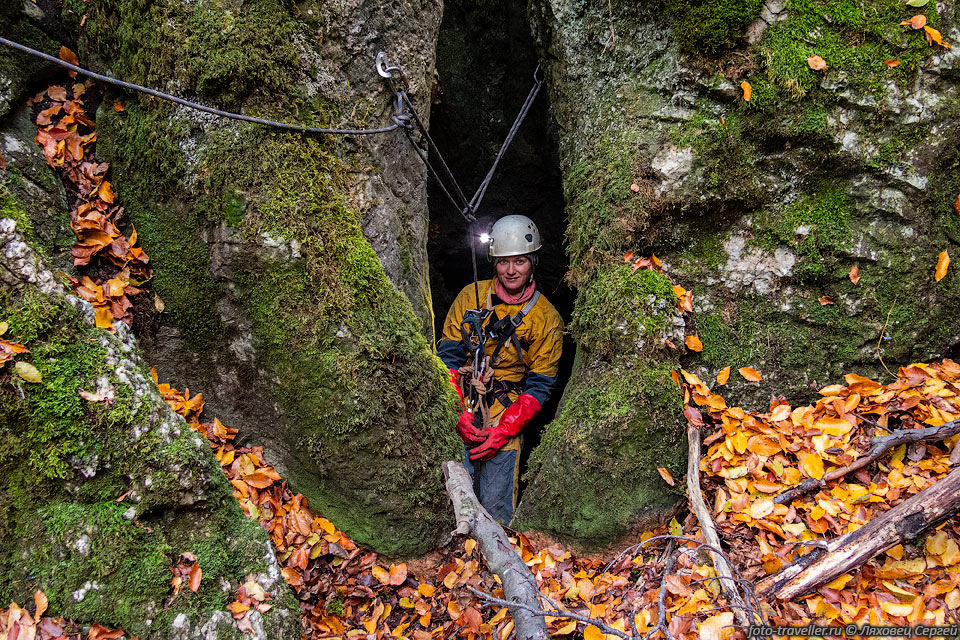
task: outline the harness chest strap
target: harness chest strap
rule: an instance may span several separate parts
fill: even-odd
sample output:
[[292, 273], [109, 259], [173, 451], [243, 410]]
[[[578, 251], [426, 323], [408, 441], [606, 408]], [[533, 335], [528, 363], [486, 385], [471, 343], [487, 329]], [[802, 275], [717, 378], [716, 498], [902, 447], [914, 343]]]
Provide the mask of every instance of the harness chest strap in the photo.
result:
[[[487, 330], [489, 337], [498, 340], [498, 344], [491, 358], [491, 362], [495, 362], [500, 350], [508, 339], [515, 348], [519, 359], [522, 360], [523, 355], [521, 346], [515, 332], [522, 323], [525, 317], [537, 303], [541, 295], [538, 289], [517, 314], [499, 320]], [[492, 311], [492, 287], [487, 292], [487, 309]]]
[[[482, 412], [484, 429], [489, 425], [489, 419], [486, 414], [486, 404], [482, 399], [486, 393], [492, 393], [505, 409], [514, 403], [508, 394], [512, 391], [522, 391], [523, 385], [518, 382], [506, 382], [491, 377], [492, 365], [505, 343], [510, 342], [517, 351], [518, 358], [522, 361], [523, 355], [522, 348], [516, 334], [516, 330], [539, 300], [541, 294], [538, 290], [517, 314], [500, 319], [491, 326], [484, 329], [481, 324], [493, 310], [491, 289], [488, 289], [485, 313], [479, 314], [473, 310], [472, 321], [468, 322], [467, 317], [472, 311], [468, 311], [460, 325], [463, 347], [469, 351], [476, 349], [481, 354], [486, 339], [492, 338], [498, 342], [492, 356], [483, 359], [491, 367], [482, 381], [476, 380], [478, 362], [461, 367], [461, 374], [470, 378], [470, 383], [461, 377], [461, 387], [464, 393], [468, 393], [471, 386], [478, 392], [481, 400], [477, 417], [478, 421]], [[469, 324], [474, 331], [482, 332], [483, 336], [477, 336], [477, 344], [471, 345], [469, 335], [465, 326]], [[481, 385], [486, 388], [486, 392], [480, 390]]]
[[[516, 335], [516, 330], [522, 323], [525, 317], [537, 303], [541, 295], [538, 289], [531, 298], [518, 313], [511, 317], [509, 315], [495, 323], [490, 329], [494, 333], [490, 336], [499, 341], [491, 357], [490, 362], [495, 362], [503, 345], [509, 340], [516, 350], [518, 358], [522, 361], [523, 353], [519, 340]], [[495, 397], [501, 404], [505, 408], [509, 407], [513, 402], [509, 395], [509, 391], [522, 391], [522, 385], [517, 382], [511, 382], [501, 381], [494, 378], [492, 389]], [[491, 290], [488, 288], [487, 303], [487, 309], [492, 310], [492, 299]], [[499, 334], [501, 329], [505, 330]]]

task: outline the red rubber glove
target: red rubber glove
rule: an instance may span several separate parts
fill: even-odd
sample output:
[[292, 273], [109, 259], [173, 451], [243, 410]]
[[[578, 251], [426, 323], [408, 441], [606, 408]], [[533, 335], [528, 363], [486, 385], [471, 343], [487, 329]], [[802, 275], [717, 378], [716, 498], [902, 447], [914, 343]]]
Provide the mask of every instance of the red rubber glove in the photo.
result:
[[[473, 446], [479, 445], [485, 441], [487, 437], [487, 433], [479, 430], [474, 426], [474, 414], [469, 411], [464, 411], [460, 417], [456, 429], [461, 438], [465, 444]], [[454, 387], [459, 398], [462, 404], [464, 401], [463, 393], [459, 383], [459, 369], [449, 368], [450, 376], [450, 382]]]
[[487, 438], [481, 445], [470, 450], [470, 460], [489, 460], [514, 436], [518, 435], [541, 408], [540, 402], [531, 395], [523, 393], [504, 411], [497, 425], [486, 431]]
[[482, 444], [487, 439], [489, 432], [481, 431], [474, 426], [474, 413], [465, 410], [461, 415], [456, 428], [458, 433], [466, 445], [475, 446]]

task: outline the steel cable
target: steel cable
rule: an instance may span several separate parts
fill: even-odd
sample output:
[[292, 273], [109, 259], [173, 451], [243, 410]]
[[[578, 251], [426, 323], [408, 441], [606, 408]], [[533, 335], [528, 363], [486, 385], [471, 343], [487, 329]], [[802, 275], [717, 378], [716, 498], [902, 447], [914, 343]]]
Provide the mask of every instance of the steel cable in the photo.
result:
[[84, 69], [55, 57], [0, 37], [0, 43], [14, 49], [43, 59], [76, 72], [103, 82], [156, 97], [200, 111], [227, 118], [301, 133], [343, 135], [362, 135], [386, 133], [398, 129], [402, 125], [395, 123], [387, 127], [368, 129], [343, 129], [311, 127], [302, 125], [296, 125], [229, 112], [209, 107], [149, 88], [120, 80]]

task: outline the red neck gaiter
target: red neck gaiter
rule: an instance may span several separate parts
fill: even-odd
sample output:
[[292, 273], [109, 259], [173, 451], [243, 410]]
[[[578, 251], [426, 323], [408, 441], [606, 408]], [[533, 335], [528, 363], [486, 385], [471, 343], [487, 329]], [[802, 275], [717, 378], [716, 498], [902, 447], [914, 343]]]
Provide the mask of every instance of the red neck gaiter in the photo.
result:
[[533, 295], [536, 289], [535, 280], [531, 279], [530, 283], [518, 294], [514, 295], [508, 294], [499, 280], [496, 276], [494, 279], [494, 292], [504, 303], [513, 305], [527, 302]]

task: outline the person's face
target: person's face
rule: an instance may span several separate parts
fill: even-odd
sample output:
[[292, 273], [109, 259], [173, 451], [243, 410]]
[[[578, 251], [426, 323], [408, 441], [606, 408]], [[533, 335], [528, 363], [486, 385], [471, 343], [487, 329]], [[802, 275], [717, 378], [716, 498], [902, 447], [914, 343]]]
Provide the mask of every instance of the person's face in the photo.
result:
[[529, 282], [533, 266], [531, 260], [526, 256], [512, 256], [497, 259], [495, 264], [497, 276], [507, 293], [515, 295], [521, 292], [525, 285]]

